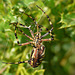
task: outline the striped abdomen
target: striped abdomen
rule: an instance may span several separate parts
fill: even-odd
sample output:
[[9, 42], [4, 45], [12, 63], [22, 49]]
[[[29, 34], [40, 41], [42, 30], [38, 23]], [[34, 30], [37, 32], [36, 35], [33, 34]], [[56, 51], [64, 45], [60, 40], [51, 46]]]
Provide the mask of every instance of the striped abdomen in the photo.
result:
[[32, 51], [30, 60], [28, 61], [31, 66], [35, 68], [36, 67], [38, 67], [41, 63], [44, 57], [45, 53], [45, 47], [42, 45], [40, 49], [34, 48]]

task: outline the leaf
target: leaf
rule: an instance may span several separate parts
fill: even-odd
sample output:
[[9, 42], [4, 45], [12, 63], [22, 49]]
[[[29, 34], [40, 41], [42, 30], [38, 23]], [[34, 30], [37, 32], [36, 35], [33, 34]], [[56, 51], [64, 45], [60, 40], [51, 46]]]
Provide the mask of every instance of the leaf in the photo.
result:
[[61, 19], [60, 23], [63, 23], [61, 27], [60, 28], [60, 29], [63, 28], [74, 26], [75, 26], [75, 13], [70, 13], [72, 14], [67, 13], [69, 14], [64, 15], [66, 14], [61, 14]]

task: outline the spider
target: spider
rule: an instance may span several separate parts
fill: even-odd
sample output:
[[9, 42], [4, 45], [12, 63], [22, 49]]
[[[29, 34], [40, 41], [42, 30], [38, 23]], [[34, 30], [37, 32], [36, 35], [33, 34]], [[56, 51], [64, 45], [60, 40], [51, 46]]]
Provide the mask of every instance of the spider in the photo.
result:
[[[42, 25], [37, 24], [37, 22], [35, 21], [35, 19], [31, 17], [30, 15], [26, 14], [26, 13], [22, 12], [21, 13], [25, 14], [25, 15], [27, 15], [28, 17], [32, 19], [37, 27], [37, 32], [36, 32], [36, 35], [35, 36], [33, 32], [30, 27], [25, 26], [26, 26], [17, 22], [17, 23], [11, 23], [11, 24], [15, 24], [15, 36], [17, 40], [17, 42], [19, 46], [24, 46], [25, 45], [31, 44], [33, 46], [33, 49], [31, 53], [30, 60], [27, 60], [27, 61], [22, 61], [22, 62], [15, 62], [15, 63], [6, 63], [6, 64], [20, 64], [20, 63], [29, 63], [33, 68], [38, 67], [41, 63], [45, 55], [45, 46], [42, 44], [43, 41], [51, 41], [54, 40], [54, 38], [51, 32], [53, 31], [53, 26], [49, 17], [38, 5], [36, 5], [46, 16], [48, 18], [48, 20], [51, 26], [51, 29], [49, 30], [46, 28], [47, 31], [49, 31], [43, 35], [41, 35], [41, 31], [42, 31], [41, 27], [44, 27]], [[26, 43], [22, 43], [22, 44], [20, 44], [17, 36], [16, 29], [18, 29], [22, 34], [29, 38], [32, 41], [26, 42]], [[23, 26], [25, 28], [29, 29], [30, 32], [31, 33], [31, 37], [24, 33], [20, 28], [17, 27], [17, 25]], [[48, 34], [52, 37], [47, 39], [43, 39], [43, 37], [47, 36]], [[5, 63], [5, 62], [4, 63]]]

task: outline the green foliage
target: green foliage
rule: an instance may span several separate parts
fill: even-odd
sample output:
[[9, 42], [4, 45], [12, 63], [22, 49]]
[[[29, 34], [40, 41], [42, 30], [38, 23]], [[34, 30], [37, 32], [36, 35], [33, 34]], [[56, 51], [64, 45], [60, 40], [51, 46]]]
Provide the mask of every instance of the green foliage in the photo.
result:
[[[75, 66], [74, 68], [75, 62], [75, 27], [75, 0], [0, 0], [0, 74], [3, 75], [75, 75]], [[35, 68], [33, 68], [27, 63], [16, 65], [9, 65], [1, 63], [4, 62], [12, 62], [28, 60], [30, 59], [30, 55], [33, 48], [32, 49], [31, 45], [23, 46], [18, 46], [16, 42], [16, 38], [15, 38], [14, 34], [15, 28], [14, 30], [14, 25], [10, 25], [10, 23], [17, 22], [18, 20], [18, 22], [26, 25], [29, 26], [31, 25], [31, 29], [35, 32], [36, 32], [36, 27], [31, 19], [24, 14], [20, 13], [19, 10], [25, 10], [23, 11], [30, 15], [34, 18], [35, 18], [37, 22], [45, 27], [49, 28], [50, 30], [50, 26], [48, 21], [46, 17], [41, 10], [39, 10], [36, 6], [36, 5], [40, 6], [49, 16], [53, 24], [54, 28], [53, 32], [55, 37], [54, 41], [48, 42], [43, 42], [46, 48], [45, 58], [41, 65], [39, 67]], [[26, 37], [21, 34], [17, 29], [17, 32], [20, 43], [23, 43], [27, 41], [25, 40], [31, 41]], [[28, 29], [27, 29], [20, 27], [24, 32], [30, 36], [32, 36], [31, 35]], [[45, 29], [43, 27], [43, 31], [42, 34], [46, 33]], [[44, 38], [49, 38], [49, 35], [46, 37]]]

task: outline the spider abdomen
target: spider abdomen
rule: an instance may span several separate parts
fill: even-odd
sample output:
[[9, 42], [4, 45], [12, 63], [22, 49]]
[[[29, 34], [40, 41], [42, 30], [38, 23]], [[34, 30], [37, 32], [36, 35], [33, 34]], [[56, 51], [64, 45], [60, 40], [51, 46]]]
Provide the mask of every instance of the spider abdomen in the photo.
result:
[[29, 63], [33, 68], [34, 66], [34, 68], [39, 66], [41, 63], [44, 57], [45, 53], [45, 47], [42, 45], [40, 49], [35, 48], [32, 50], [31, 57], [29, 61]]

